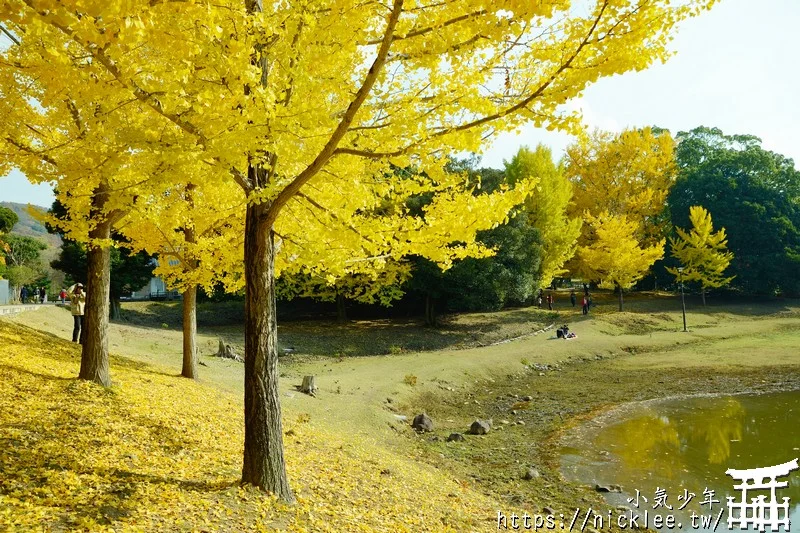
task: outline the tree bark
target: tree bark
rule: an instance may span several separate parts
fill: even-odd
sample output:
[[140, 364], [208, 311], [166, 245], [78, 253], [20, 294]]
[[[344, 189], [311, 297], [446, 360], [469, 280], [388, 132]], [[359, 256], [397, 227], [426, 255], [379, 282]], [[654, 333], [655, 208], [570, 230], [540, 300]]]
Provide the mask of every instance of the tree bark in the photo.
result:
[[98, 246], [95, 240], [108, 240], [111, 236], [111, 222], [103, 209], [109, 197], [108, 185], [102, 182], [95, 191], [92, 201], [93, 218], [98, 222], [89, 232], [90, 243], [87, 256], [88, 264], [85, 313], [82, 335], [82, 349], [79, 379], [89, 380], [107, 387], [111, 385], [108, 351], [108, 338], [107, 334], [110, 308], [110, 248], [106, 246]]
[[[197, 322], [196, 318], [197, 284], [192, 284], [184, 291], [182, 304], [183, 316], [182, 332], [183, 340], [183, 351], [182, 376], [192, 379], [198, 378], [197, 359]], [[192, 271], [196, 270], [200, 264], [193, 257], [195, 252], [193, 245], [197, 242], [194, 225], [191, 221], [184, 229], [184, 240], [187, 244], [185, 269]], [[185, 189], [186, 200], [191, 210], [194, 210], [194, 192], [197, 186], [189, 182]]]
[[706, 305], [706, 294], [705, 288], [701, 288], [701, 293], [702, 303], [705, 308]]
[[622, 287], [618, 287], [619, 297], [619, 310], [620, 312], [623, 311], [623, 291]]
[[347, 321], [346, 303], [344, 295], [337, 293], [336, 295], [337, 317], [337, 322], [343, 323]]
[[196, 337], [197, 333], [196, 318], [196, 305], [197, 285], [192, 285], [183, 292], [182, 311], [183, 309], [183, 359], [181, 376], [192, 379], [198, 378], [197, 361], [197, 354]]
[[314, 396], [316, 392], [317, 388], [315, 381], [315, 376], [304, 376], [300, 389], [301, 392]]
[[[294, 498], [288, 483], [285, 465], [282, 436], [281, 409], [279, 403], [276, 305], [274, 285], [274, 241], [272, 229], [266, 218], [269, 205], [265, 203], [253, 204], [249, 202], [246, 214], [245, 239], [245, 403], [245, 434], [242, 482], [251, 484], [269, 491], [286, 501], [293, 502]], [[254, 177], [262, 169], [250, 166], [249, 173]]]
[[110, 320], [121, 320], [121, 304], [119, 299], [115, 298], [111, 298], [110, 305]]
[[434, 300], [428, 292], [425, 298], [425, 325], [432, 327], [436, 326], [435, 304]]

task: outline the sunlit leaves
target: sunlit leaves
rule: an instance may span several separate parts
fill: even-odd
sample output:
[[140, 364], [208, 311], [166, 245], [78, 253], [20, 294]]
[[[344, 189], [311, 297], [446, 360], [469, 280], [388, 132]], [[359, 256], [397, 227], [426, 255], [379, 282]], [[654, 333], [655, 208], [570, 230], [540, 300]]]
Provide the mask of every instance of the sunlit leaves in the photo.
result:
[[701, 206], [691, 206], [689, 217], [692, 227], [688, 232], [680, 228], [675, 228], [679, 238], [670, 238], [671, 255], [679, 261], [683, 269], [679, 272], [677, 268], [666, 269], [680, 281], [698, 281], [703, 289], [722, 287], [730, 283], [734, 277], [725, 277], [724, 273], [734, 256], [732, 252], [727, 251], [727, 239], [724, 227], [714, 233], [711, 214]]
[[651, 246], [643, 245], [637, 236], [638, 223], [630, 220], [624, 215], [613, 215], [603, 211], [598, 217], [588, 216], [587, 221], [590, 245], [579, 248], [578, 254], [590, 279], [599, 281], [601, 287], [627, 289], [632, 287], [634, 283], [643, 277], [655, 261], [663, 257], [664, 239]]

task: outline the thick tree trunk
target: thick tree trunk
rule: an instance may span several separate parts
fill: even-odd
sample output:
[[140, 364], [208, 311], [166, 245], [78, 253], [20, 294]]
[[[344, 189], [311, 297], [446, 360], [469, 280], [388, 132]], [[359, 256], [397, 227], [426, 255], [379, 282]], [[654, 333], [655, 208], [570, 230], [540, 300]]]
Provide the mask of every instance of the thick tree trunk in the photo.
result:
[[619, 310], [620, 312], [623, 311], [623, 289], [620, 287], [618, 287], [619, 299]]
[[346, 322], [347, 320], [346, 303], [344, 295], [337, 293], [336, 297], [337, 315], [337, 321], [341, 323]]
[[183, 312], [183, 362], [181, 376], [195, 380], [198, 376], [197, 365], [197, 356], [196, 337], [197, 333], [196, 318], [196, 305], [197, 285], [192, 285], [184, 291], [183, 296], [182, 308]]
[[[82, 349], [79, 379], [89, 380], [107, 387], [111, 385], [108, 352], [108, 324], [110, 308], [110, 248], [106, 246], [98, 246], [94, 243], [90, 243], [87, 256], [88, 264], [85, 312], [82, 336]], [[95, 195], [92, 201], [96, 219], [100, 220], [89, 233], [90, 239], [108, 240], [111, 236], [111, 224], [103, 210], [108, 197], [108, 186], [102, 183], [95, 191]]]
[[702, 287], [701, 292], [702, 303], [705, 308], [706, 305], [706, 292], [704, 288], [703, 289]]
[[[281, 409], [279, 401], [276, 306], [274, 286], [274, 242], [272, 228], [265, 219], [269, 204], [248, 204], [246, 216], [245, 239], [245, 280], [246, 284], [245, 309], [245, 436], [242, 481], [265, 489], [290, 502], [294, 500], [288, 481], [285, 466], [282, 436]], [[259, 171], [251, 167], [251, 173]]]

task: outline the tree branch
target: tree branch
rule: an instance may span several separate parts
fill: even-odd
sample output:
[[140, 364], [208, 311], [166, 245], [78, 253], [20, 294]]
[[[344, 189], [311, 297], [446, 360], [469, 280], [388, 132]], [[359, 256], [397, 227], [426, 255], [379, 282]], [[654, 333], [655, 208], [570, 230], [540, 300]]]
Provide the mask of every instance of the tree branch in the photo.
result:
[[19, 40], [8, 30], [2, 25], [0, 25], [0, 31], [5, 34], [8, 38], [18, 46], [22, 45], [21, 44]]
[[94, 59], [98, 62], [124, 87], [130, 90], [137, 99], [186, 132], [196, 137], [202, 145], [206, 144], [207, 140], [201, 131], [195, 126], [182, 118], [179, 114], [166, 112], [161, 103], [153, 94], [144, 90], [131, 80], [124, 79], [121, 71], [114, 61], [105, 54], [104, 49], [84, 42], [76, 36], [74, 31], [69, 27], [57, 22], [48, 16], [48, 13], [37, 10], [30, 0], [22, 0], [27, 6], [45, 20], [49, 24], [59, 30], [90, 53]]
[[[531, 94], [514, 105], [494, 114], [482, 117], [473, 121], [451, 128], [439, 131], [430, 136], [427, 140], [450, 134], [454, 132], [467, 130], [501, 118], [524, 108], [537, 98], [554, 82], [558, 75], [571, 67], [572, 63], [580, 53], [589, 43], [591, 38], [604, 14], [605, 10], [608, 5], [608, 0], [606, 0], [585, 37], [566, 62], [562, 63], [556, 71]], [[402, 148], [389, 152], [372, 152], [345, 147], [336, 149], [333, 155], [350, 155], [372, 159], [379, 159], [402, 156], [425, 141], [421, 140], [409, 144]]]
[[402, 11], [403, 0], [394, 0], [393, 8], [387, 24], [384, 36], [376, 57], [355, 97], [349, 106], [337, 127], [326, 144], [322, 149], [313, 162], [279, 193], [268, 209], [266, 216], [269, 226], [273, 225], [280, 211], [286, 204], [327, 162], [334, 154], [339, 143], [354, 120], [357, 113], [377, 81], [380, 71], [385, 64], [393, 41], [394, 32]]

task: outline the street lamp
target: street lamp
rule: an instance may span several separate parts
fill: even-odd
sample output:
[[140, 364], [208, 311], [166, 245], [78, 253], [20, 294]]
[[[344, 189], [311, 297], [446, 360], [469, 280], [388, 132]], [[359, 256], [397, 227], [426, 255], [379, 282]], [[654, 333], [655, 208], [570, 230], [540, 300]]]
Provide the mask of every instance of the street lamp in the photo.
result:
[[683, 331], [687, 333], [686, 316], [686, 310], [684, 292], [684, 288], [682, 280], [682, 275], [684, 268], [682, 267], [678, 267], [680, 289], [681, 293], [682, 306], [683, 324]]

